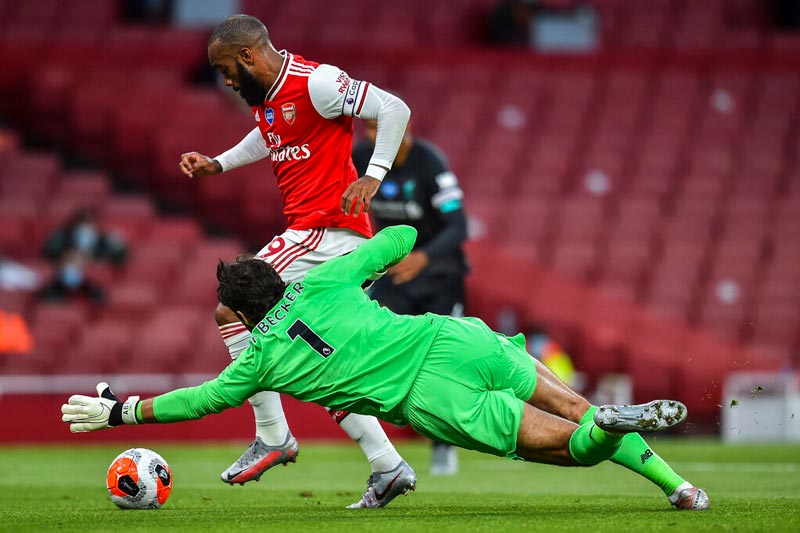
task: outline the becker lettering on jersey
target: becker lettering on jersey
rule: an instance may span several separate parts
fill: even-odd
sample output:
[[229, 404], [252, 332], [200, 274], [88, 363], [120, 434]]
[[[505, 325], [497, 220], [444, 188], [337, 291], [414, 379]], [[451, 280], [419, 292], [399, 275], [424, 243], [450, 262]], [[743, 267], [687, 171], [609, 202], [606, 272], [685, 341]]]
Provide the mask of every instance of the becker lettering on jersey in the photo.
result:
[[263, 334], [268, 334], [271, 328], [277, 325], [288, 316], [291, 305], [302, 292], [303, 286], [301, 282], [295, 282], [290, 286], [281, 302], [271, 309], [267, 314], [262, 321], [255, 326]]

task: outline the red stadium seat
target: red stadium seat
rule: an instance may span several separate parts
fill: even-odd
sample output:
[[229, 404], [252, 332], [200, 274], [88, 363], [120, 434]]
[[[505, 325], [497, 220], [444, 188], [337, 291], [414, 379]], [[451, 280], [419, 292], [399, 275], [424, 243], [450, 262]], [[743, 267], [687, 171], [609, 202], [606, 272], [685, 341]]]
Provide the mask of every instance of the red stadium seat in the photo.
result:
[[160, 218], [153, 224], [150, 242], [156, 243], [169, 244], [187, 252], [195, 247], [201, 241], [201, 230], [194, 219], [188, 218]]
[[641, 341], [629, 347], [630, 354], [625, 371], [630, 375], [633, 386], [633, 401], [636, 403], [648, 401], [654, 397], [669, 398], [680, 396], [677, 380], [678, 368], [680, 366], [681, 352], [668, 346], [658, 344], [654, 341]]
[[14, 290], [0, 289], [0, 312], [17, 314], [26, 319], [30, 314], [30, 311], [34, 304], [35, 295], [30, 292], [23, 290]]
[[147, 319], [163, 301], [163, 295], [151, 284], [143, 282], [126, 282], [114, 285], [108, 288], [108, 302], [100, 312], [101, 316], [109, 320], [124, 321], [135, 323]]
[[5, 255], [16, 258], [21, 258], [30, 254], [29, 220], [32, 218], [22, 216], [6, 215], [4, 211], [4, 202], [0, 200], [0, 220], [0, 251]]
[[104, 25], [112, 23], [117, 15], [118, 3], [105, 0], [72, 0], [69, 4], [66, 19], [90, 27]]
[[194, 305], [202, 309], [214, 309], [218, 303], [216, 292], [218, 284], [216, 277], [216, 267], [215, 263], [207, 264], [190, 264], [184, 265], [185, 269], [178, 274], [175, 284], [169, 292], [168, 300], [186, 305]]
[[187, 360], [181, 363], [181, 372], [212, 373], [218, 373], [228, 365], [231, 361], [229, 353], [224, 344], [218, 329], [212, 318], [209, 315], [207, 323], [199, 328], [199, 332], [191, 346], [187, 356]]
[[63, 364], [60, 370], [66, 373], [82, 374], [87, 373], [106, 373], [113, 372], [125, 367], [124, 361], [139, 356], [131, 349], [134, 339], [148, 336], [146, 332], [137, 333], [131, 324], [125, 321], [107, 320], [101, 320], [92, 323], [82, 329], [82, 335], [74, 349], [69, 352], [69, 357]]
[[186, 371], [185, 362], [190, 359], [190, 354], [193, 344], [193, 337], [189, 336], [183, 331], [170, 325], [152, 321], [142, 326], [148, 334], [137, 336], [132, 342], [130, 348], [132, 352], [136, 354], [137, 361], [152, 372], [176, 373]]
[[739, 351], [732, 345], [719, 344], [701, 336], [696, 336], [690, 339], [683, 354], [689, 364], [685, 364], [678, 367], [678, 388], [681, 392], [681, 399], [687, 406], [694, 424], [712, 424], [717, 420], [721, 408], [723, 380], [728, 373], [737, 369], [737, 363], [740, 359]]
[[45, 375], [57, 372], [61, 365], [65, 354], [52, 349], [50, 346], [43, 343], [35, 343], [32, 352], [21, 354], [5, 354], [0, 360], [0, 372], [4, 375]]
[[203, 265], [207, 264], [213, 269], [219, 259], [226, 261], [232, 261], [245, 252], [244, 245], [237, 240], [231, 239], [216, 239], [212, 240], [207, 240], [195, 247], [191, 260], [197, 264]]

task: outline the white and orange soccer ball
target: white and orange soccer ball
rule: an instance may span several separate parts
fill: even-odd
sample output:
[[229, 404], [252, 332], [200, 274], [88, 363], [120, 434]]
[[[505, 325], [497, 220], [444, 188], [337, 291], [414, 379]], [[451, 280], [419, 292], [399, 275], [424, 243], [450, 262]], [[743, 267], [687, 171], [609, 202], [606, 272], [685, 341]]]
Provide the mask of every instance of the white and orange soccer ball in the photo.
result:
[[163, 458], [154, 451], [144, 448], [131, 448], [118, 455], [110, 465], [107, 475], [107, 489], [113, 502], [122, 509], [158, 509], [165, 503], [170, 494], [172, 486], [172, 474], [169, 466]]

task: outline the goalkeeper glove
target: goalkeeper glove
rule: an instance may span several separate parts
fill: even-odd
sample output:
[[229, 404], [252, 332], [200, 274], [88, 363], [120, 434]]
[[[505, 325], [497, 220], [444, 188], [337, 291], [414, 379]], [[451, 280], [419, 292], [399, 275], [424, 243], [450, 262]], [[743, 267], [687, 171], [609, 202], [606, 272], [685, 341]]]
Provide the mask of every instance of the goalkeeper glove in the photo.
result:
[[74, 395], [69, 398], [68, 403], [62, 405], [61, 409], [63, 422], [70, 424], [70, 431], [74, 433], [94, 431], [116, 426], [122, 424], [139, 424], [135, 414], [139, 400], [138, 396], [129, 397], [125, 402], [121, 402], [117, 396], [111, 391], [108, 383], [102, 382], [96, 385], [98, 397], [92, 397], [80, 395]]

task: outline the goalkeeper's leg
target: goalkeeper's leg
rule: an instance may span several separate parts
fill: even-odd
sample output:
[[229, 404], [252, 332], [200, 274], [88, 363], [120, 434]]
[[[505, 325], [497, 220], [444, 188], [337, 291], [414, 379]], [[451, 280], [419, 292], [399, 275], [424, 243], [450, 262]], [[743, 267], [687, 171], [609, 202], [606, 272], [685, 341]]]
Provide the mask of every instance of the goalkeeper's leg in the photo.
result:
[[[611, 461], [637, 473], [654, 483], [665, 493], [671, 504], [681, 509], [705, 509], [708, 505], [708, 501], [701, 489], [696, 488], [679, 475], [657, 454], [649, 446], [639, 433], [628, 433], [622, 439], [618, 448], [610, 458]], [[592, 421], [598, 407], [591, 404], [561, 381], [544, 365], [537, 361], [537, 392], [541, 385], [558, 391], [558, 396], [550, 395], [535, 396], [531, 400], [534, 405], [548, 412], [561, 416], [582, 426]]]

